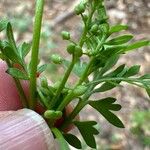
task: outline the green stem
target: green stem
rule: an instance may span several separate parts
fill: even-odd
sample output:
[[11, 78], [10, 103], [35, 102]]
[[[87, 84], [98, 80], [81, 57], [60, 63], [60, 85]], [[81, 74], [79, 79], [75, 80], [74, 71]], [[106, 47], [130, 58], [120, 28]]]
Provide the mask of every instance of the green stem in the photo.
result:
[[51, 128], [51, 130], [54, 134], [57, 139], [64, 139], [63, 135], [62, 134], [57, 128]]
[[36, 102], [36, 75], [38, 63], [39, 46], [40, 40], [41, 28], [43, 12], [44, 4], [44, 0], [37, 0], [36, 3], [35, 20], [33, 30], [33, 36], [32, 49], [31, 60], [31, 64], [30, 81], [30, 99], [29, 104], [30, 102], [30, 108], [33, 109], [35, 108]]
[[51, 101], [50, 107], [53, 108], [57, 102], [57, 100], [59, 97], [61, 93], [61, 92], [63, 89], [65, 85], [72, 70], [76, 61], [76, 60], [73, 55], [72, 61], [64, 76], [61, 83], [58, 88], [55, 94], [55, 95]]

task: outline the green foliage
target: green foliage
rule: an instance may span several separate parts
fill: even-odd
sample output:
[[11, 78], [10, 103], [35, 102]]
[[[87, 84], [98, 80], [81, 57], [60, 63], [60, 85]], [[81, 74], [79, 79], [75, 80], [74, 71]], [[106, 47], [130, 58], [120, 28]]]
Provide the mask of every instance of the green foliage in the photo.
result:
[[87, 145], [91, 147], [92, 148], [96, 148], [96, 144], [94, 136], [95, 135], [99, 134], [98, 130], [94, 127], [97, 123], [94, 121], [89, 121], [79, 122], [75, 121], [74, 124], [76, 125], [85, 141]]
[[[7, 62], [8, 68], [7, 72], [12, 76], [18, 88], [19, 94], [26, 104], [25, 107], [35, 110], [37, 104], [40, 104], [46, 111], [41, 115], [49, 121], [47, 121], [52, 131], [59, 142], [61, 150], [69, 150], [67, 142], [71, 145], [79, 149], [82, 149], [80, 140], [75, 136], [71, 134], [65, 134], [64, 131], [69, 124], [74, 123], [88, 146], [92, 148], [96, 148], [95, 136], [100, 132], [94, 127], [97, 123], [94, 121], [74, 121], [74, 119], [82, 109], [86, 107], [88, 104], [104, 116], [106, 120], [115, 126], [120, 128], [124, 128], [124, 126], [120, 119], [112, 112], [121, 110], [121, 105], [115, 104], [116, 98], [107, 97], [101, 100], [91, 101], [90, 98], [94, 93], [106, 92], [116, 87], [120, 87], [122, 82], [124, 82], [144, 88], [148, 95], [150, 96], [150, 74], [139, 76], [140, 66], [136, 65], [128, 67], [124, 64], [116, 67], [121, 56], [130, 51], [146, 46], [150, 45], [150, 40], [143, 40], [132, 43], [133, 35], [129, 34], [120, 34], [121, 31], [129, 29], [127, 25], [118, 24], [110, 26], [104, 3], [104, 0], [82, 0], [74, 9], [76, 15], [82, 16], [83, 27], [81, 35], [78, 40], [72, 39], [70, 33], [66, 31], [61, 32], [62, 39], [67, 41], [69, 43], [66, 49], [72, 59], [69, 61], [57, 54], [51, 55], [51, 60], [54, 64], [61, 64], [65, 66], [65, 73], [60, 74], [61, 80], [53, 84], [49, 85], [46, 77], [40, 78], [40, 83], [37, 82], [37, 78], [42, 72], [46, 70], [47, 64], [39, 66], [39, 47], [40, 37], [44, 40], [50, 41], [48, 39], [50, 32], [41, 34], [41, 29], [44, 0], [37, 0], [36, 5], [35, 22], [33, 28], [33, 35], [32, 44], [24, 42], [18, 46], [14, 38], [13, 29], [11, 23], [5, 19], [0, 20], [0, 32], [6, 30], [7, 40], [0, 40], [0, 58]], [[25, 94], [21, 85], [20, 80], [29, 80], [30, 84], [30, 97], [26, 98]], [[79, 100], [78, 103], [70, 115], [66, 115], [65, 112], [66, 106], [75, 99]], [[55, 128], [55, 121], [61, 117], [65, 117], [61, 128], [59, 129]], [[68, 81], [72, 74], [73, 73], [78, 77], [70, 87]], [[31, 51], [31, 57], [29, 65], [25, 60], [26, 56]], [[55, 81], [58, 74], [52, 70]], [[149, 138], [145, 138], [145, 143], [148, 143]], [[50, 48], [48, 43], [45, 48]], [[114, 32], [120, 35], [115, 36]], [[87, 58], [85, 62], [84, 56]], [[48, 66], [52, 66], [51, 62]]]
[[74, 147], [78, 149], [82, 149], [82, 146], [80, 141], [77, 137], [72, 134], [68, 133], [70, 134], [64, 134], [64, 137], [67, 142]]
[[110, 111], [119, 111], [121, 109], [121, 105], [117, 104], [113, 104], [116, 100], [116, 99], [109, 97], [101, 100], [95, 101], [90, 101], [89, 104], [104, 116], [109, 122], [115, 126], [120, 128], [124, 128], [124, 126], [120, 119]]
[[29, 80], [29, 78], [25, 73], [20, 70], [16, 68], [9, 68], [6, 72], [9, 74], [13, 77], [24, 80]]

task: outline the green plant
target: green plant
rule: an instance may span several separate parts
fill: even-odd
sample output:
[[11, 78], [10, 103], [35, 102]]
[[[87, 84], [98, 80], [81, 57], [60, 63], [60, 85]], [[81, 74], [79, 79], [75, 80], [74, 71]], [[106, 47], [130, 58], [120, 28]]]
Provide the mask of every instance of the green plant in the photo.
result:
[[[71, 61], [68, 61], [56, 54], [51, 56], [51, 60], [55, 63], [65, 65], [67, 69], [61, 81], [54, 85], [48, 85], [47, 78], [41, 78], [40, 84], [37, 84], [37, 75], [46, 69], [46, 65], [39, 66], [39, 47], [41, 28], [44, 0], [36, 0], [36, 5], [35, 20], [33, 28], [33, 37], [32, 44], [28, 43], [24, 43], [20, 46], [17, 45], [14, 39], [11, 23], [6, 20], [0, 20], [0, 31], [6, 29], [7, 36], [7, 40], [0, 40], [0, 51], [1, 49], [0, 57], [7, 62], [8, 66], [7, 72], [13, 77], [22, 101], [23, 106], [34, 110], [38, 102], [45, 110], [44, 114], [41, 115], [46, 119], [51, 130], [60, 143], [62, 149], [66, 150], [69, 149], [66, 141], [71, 145], [79, 149], [82, 149], [80, 140], [76, 136], [64, 132], [64, 130], [68, 125], [73, 123], [79, 130], [87, 145], [92, 148], [96, 148], [95, 135], [99, 134], [99, 131], [94, 126], [98, 123], [94, 121], [78, 121], [74, 119], [85, 106], [89, 105], [97, 111], [109, 121], [113, 125], [120, 128], [124, 128], [122, 121], [112, 112], [121, 110], [121, 105], [114, 103], [118, 100], [112, 97], [108, 97], [94, 101], [90, 98], [92, 94], [97, 93], [106, 92], [116, 87], [120, 86], [122, 82], [125, 82], [144, 88], [150, 96], [150, 73], [142, 76], [137, 76], [141, 66], [136, 65], [128, 67], [124, 64], [114, 68], [116, 65], [120, 57], [128, 52], [141, 47], [150, 45], [149, 40], [144, 40], [133, 43], [129, 42], [134, 36], [130, 34], [120, 35], [116, 37], [112, 37], [113, 34], [127, 29], [128, 25], [117, 25], [111, 26], [108, 22], [108, 18], [103, 0], [85, 0], [80, 2], [75, 8], [75, 13], [81, 16], [83, 23], [83, 30], [79, 40], [77, 42], [72, 39], [70, 33], [66, 31], [61, 32], [62, 38], [68, 42], [67, 51], [72, 57]], [[78, 103], [70, 115], [65, 117], [61, 127], [57, 128], [55, 124], [58, 119], [64, 116], [66, 106], [75, 100], [79, 102]], [[30, 99], [27, 98], [23, 90], [20, 80], [29, 80], [30, 88]], [[67, 82], [73, 71], [78, 76], [78, 80], [75, 85], [68, 87]], [[31, 59], [29, 64], [25, 63], [25, 58], [30, 50], [32, 46], [31, 55]], [[80, 58], [83, 56], [88, 56], [88, 62], [82, 62]], [[15, 68], [15, 64], [20, 65], [19, 69]], [[90, 75], [93, 79], [88, 79]]]

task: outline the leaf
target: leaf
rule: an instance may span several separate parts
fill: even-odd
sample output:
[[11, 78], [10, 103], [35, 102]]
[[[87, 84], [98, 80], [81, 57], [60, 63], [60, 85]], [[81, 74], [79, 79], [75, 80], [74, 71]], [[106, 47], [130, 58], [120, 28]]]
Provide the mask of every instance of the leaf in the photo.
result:
[[123, 53], [124, 49], [126, 49], [127, 45], [104, 45], [104, 49], [105, 49], [102, 53], [104, 56], [109, 57], [115, 54], [118, 54]]
[[13, 77], [24, 80], [29, 80], [29, 78], [25, 73], [20, 70], [16, 68], [9, 68], [6, 72], [9, 74]]
[[135, 65], [130, 68], [129, 69], [125, 74], [124, 76], [127, 77], [133, 76], [138, 74], [140, 70], [140, 65]]
[[0, 32], [4, 30], [5, 29], [6, 29], [8, 22], [8, 20], [7, 19], [3, 19], [1, 20], [0, 21]]
[[[121, 65], [118, 67], [113, 71], [105, 75], [105, 77], [112, 77], [119, 76], [120, 77], [121, 73], [122, 72], [125, 70], [125, 64], [124, 64], [122, 65]], [[120, 74], [120, 75], [119, 75], [119, 74]]]
[[23, 44], [19, 46], [18, 50], [20, 54], [20, 56], [22, 59], [29, 53], [31, 46], [31, 44], [30, 43], [26, 43], [24, 42]]
[[[73, 73], [79, 77], [81, 77], [81, 76], [86, 68], [87, 64], [88, 63], [82, 62], [79, 60], [78, 60], [73, 69]], [[68, 67], [70, 63], [69, 61], [65, 60], [64, 59], [63, 63], [65, 67]]]
[[79, 130], [87, 145], [91, 147], [92, 148], [96, 148], [96, 144], [94, 136], [95, 135], [99, 134], [99, 131], [94, 127], [92, 127], [98, 123], [94, 121], [84, 121], [82, 122], [74, 121], [75, 127], [76, 125]]
[[63, 135], [66, 141], [72, 146], [78, 149], [82, 149], [81, 141], [75, 136], [72, 134], [65, 134]]
[[119, 32], [123, 30], [127, 30], [128, 28], [128, 26], [126, 25], [115, 25], [111, 27], [109, 31], [110, 34], [117, 32]]
[[124, 126], [120, 119], [109, 110], [117, 111], [121, 109], [121, 105], [117, 104], [113, 104], [116, 100], [115, 98], [107, 97], [109, 98], [105, 98], [97, 101], [90, 101], [89, 104], [95, 109], [103, 115], [106, 119], [107, 120], [112, 124], [117, 127], [122, 128], [124, 128]]
[[[102, 84], [101, 87], [98, 88], [93, 91], [96, 92], [104, 92], [112, 89], [116, 87], [117, 86], [119, 86], [120, 82], [121, 81], [115, 81], [117, 82], [113, 81], [115, 82], [107, 82]], [[113, 71], [105, 75], [105, 77], [122, 77], [126, 72], [125, 64], [121, 65]]]
[[144, 41], [139, 41], [132, 44], [127, 47], [124, 51], [128, 51], [140, 48], [144, 46], [148, 46], [150, 43], [150, 41], [146, 40], [142, 40]]
[[133, 37], [133, 35], [121, 35], [123, 36], [119, 36], [110, 40], [105, 43], [105, 44], [110, 45], [118, 45], [126, 43], [130, 41]]
[[14, 49], [15, 52], [17, 52], [17, 49], [14, 37], [12, 27], [10, 23], [11, 22], [8, 22], [6, 32], [7, 30], [7, 35], [9, 43], [11, 44], [13, 49]]
[[46, 64], [39, 66], [37, 70], [38, 73], [41, 73], [45, 71], [47, 67], [47, 64]]
[[107, 61], [104, 67], [101, 69], [100, 74], [102, 75], [106, 72], [116, 64], [119, 58], [119, 55], [115, 55], [111, 57], [107, 60]]
[[20, 58], [16, 53], [10, 44], [6, 41], [0, 41], [0, 47], [3, 54], [5, 56], [9, 59], [15, 63], [17, 63], [22, 64], [22, 60]]

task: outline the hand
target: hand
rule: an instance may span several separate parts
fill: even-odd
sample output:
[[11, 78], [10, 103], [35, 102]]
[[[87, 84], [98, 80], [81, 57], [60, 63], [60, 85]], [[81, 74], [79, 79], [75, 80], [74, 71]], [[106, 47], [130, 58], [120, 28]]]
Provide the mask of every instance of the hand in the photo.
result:
[[[0, 60], [0, 111], [6, 111], [22, 109], [23, 108], [21, 102], [20, 98], [19, 97], [18, 90], [17, 92], [16, 86], [11, 76], [6, 73], [7, 67], [6, 63], [5, 62]], [[28, 97], [29, 97], [29, 89], [28, 82], [26, 81], [22, 81], [22, 85], [25, 92]], [[69, 104], [66, 108], [66, 116], [68, 116], [72, 111], [73, 109]], [[39, 104], [36, 109], [37, 112], [41, 114], [42, 113], [45, 111]], [[56, 123], [57, 124], [55, 125], [60, 127], [64, 120], [64, 118], [60, 118]], [[74, 128], [74, 126], [73, 125], [69, 125], [65, 130], [67, 132]], [[79, 116], [77, 116], [76, 119], [79, 120]]]

